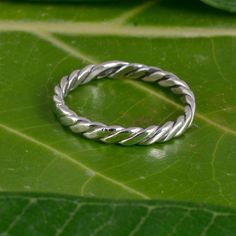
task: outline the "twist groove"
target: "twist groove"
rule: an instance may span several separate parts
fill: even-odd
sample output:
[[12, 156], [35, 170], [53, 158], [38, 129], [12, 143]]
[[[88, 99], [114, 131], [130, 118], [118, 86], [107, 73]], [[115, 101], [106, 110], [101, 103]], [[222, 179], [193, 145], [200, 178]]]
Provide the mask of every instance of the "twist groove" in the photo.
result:
[[[142, 145], [147, 145], [159, 142], [165, 142], [173, 138], [181, 135], [191, 124], [193, 120], [195, 111], [195, 98], [193, 93], [185, 82], [181, 80], [175, 75], [156, 67], [150, 67], [145, 65], [134, 63], [130, 63], [119, 61], [111, 61], [95, 65], [89, 65], [80, 70], [75, 70], [68, 76], [63, 77], [59, 85], [55, 86], [53, 100], [55, 104], [55, 112], [62, 124], [69, 127], [72, 132], [79, 133], [88, 138], [102, 141], [108, 143], [118, 143], [122, 145], [133, 145], [137, 144]], [[100, 79], [106, 77], [116, 79], [125, 78], [129, 79], [142, 80], [142, 81], [156, 83], [161, 86], [170, 88], [173, 93], [183, 96], [185, 104], [184, 110], [184, 114], [180, 116], [174, 121], [169, 121], [162, 125], [161, 126], [153, 125], [146, 128], [135, 127], [127, 128], [115, 125], [113, 126], [108, 126], [102, 123], [90, 121], [89, 119], [79, 116], [66, 105], [64, 99], [70, 91], [74, 90], [77, 86], [85, 84], [94, 79]]]

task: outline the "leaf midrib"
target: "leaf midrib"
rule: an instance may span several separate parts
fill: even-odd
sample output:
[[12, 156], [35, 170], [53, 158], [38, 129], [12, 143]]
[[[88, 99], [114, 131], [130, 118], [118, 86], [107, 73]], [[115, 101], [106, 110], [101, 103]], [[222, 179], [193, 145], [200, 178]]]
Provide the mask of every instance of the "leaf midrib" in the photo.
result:
[[32, 22], [0, 21], [0, 32], [11, 31], [22, 31], [31, 33], [38, 32], [56, 33], [60, 34], [69, 35], [96, 35], [94, 36], [102, 35], [121, 36], [143, 37], [156, 38], [163, 37], [167, 38], [190, 37], [197, 37], [230, 36], [236, 36], [236, 28], [210, 27], [191, 27], [183, 26], [179, 27], [173, 26], [169, 26], [168, 28], [161, 26], [139, 26], [125, 25], [115, 24], [111, 22], [105, 23], [101, 23], [81, 22], [77, 23], [71, 22], [44, 22], [40, 21]]

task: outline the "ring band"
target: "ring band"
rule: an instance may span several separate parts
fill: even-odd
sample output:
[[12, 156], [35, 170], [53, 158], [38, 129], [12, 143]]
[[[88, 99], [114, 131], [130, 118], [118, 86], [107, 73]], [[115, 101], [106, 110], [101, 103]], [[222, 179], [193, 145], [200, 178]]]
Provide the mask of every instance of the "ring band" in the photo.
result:
[[[112, 61], [94, 65], [89, 65], [82, 69], [73, 71], [69, 76], [62, 77], [60, 84], [55, 87], [53, 99], [55, 103], [55, 108], [56, 114], [62, 124], [69, 127], [72, 132], [79, 133], [88, 138], [102, 141], [106, 143], [117, 143], [123, 145], [132, 145], [136, 144], [143, 145], [147, 145], [159, 142], [165, 142], [173, 138], [181, 135], [191, 124], [193, 120], [195, 111], [195, 98], [193, 93], [185, 82], [181, 80], [175, 75], [169, 72], [164, 71], [156, 67], [150, 67], [145, 65], [134, 63], [130, 63], [119, 61]], [[105, 77], [117, 79], [124, 78], [141, 80], [147, 82], [152, 82], [158, 84], [163, 87], [169, 87], [173, 93], [183, 96], [184, 104], [184, 114], [180, 115], [175, 121], [169, 121], [160, 126], [156, 125], [152, 125], [146, 128], [134, 127], [126, 128], [116, 125], [108, 126], [102, 123], [94, 122], [86, 118], [79, 116], [66, 105], [64, 99], [70, 91], [74, 90], [77, 86], [85, 84], [94, 79], [100, 79]]]

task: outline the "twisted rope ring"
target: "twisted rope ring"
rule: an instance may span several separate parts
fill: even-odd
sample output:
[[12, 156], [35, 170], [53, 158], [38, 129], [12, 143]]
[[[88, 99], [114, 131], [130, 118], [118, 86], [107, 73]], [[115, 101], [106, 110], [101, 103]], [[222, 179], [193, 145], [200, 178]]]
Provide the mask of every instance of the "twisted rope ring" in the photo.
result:
[[[82, 69], [73, 71], [69, 76], [63, 77], [59, 85], [55, 86], [55, 93], [52, 100], [55, 102], [55, 111], [60, 121], [63, 125], [68, 126], [71, 131], [75, 133], [79, 133], [88, 138], [102, 141], [106, 143], [118, 143], [124, 145], [132, 145], [136, 144], [143, 145], [147, 145], [159, 142], [165, 142], [173, 138], [181, 135], [191, 124], [193, 120], [195, 111], [195, 99], [193, 93], [185, 82], [181, 80], [175, 75], [155, 67], [150, 67], [142, 64], [130, 63], [119, 61], [112, 61], [94, 65], [89, 65]], [[156, 83], [163, 87], [169, 87], [173, 93], [178, 94], [183, 96], [185, 104], [184, 110], [184, 114], [178, 117], [176, 121], [169, 121], [160, 126], [154, 125], [144, 128], [137, 127], [125, 128], [121, 126], [108, 126], [102, 123], [94, 122], [86, 118], [79, 116], [66, 105], [64, 99], [70, 91], [74, 90], [77, 86], [85, 84], [94, 79], [100, 79], [105, 77], [117, 79], [124, 78], [142, 80], [148, 82]]]

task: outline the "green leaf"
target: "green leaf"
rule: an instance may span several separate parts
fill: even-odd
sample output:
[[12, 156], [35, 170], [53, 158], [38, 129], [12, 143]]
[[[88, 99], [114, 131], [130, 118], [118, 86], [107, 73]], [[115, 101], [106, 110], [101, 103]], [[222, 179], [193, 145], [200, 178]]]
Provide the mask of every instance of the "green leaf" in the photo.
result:
[[236, 227], [235, 223], [236, 217], [236, 211], [228, 208], [215, 207], [206, 205], [163, 201], [112, 201], [95, 199], [70, 197], [66, 196], [43, 194], [2, 194], [0, 197], [0, 234], [4, 236], [27, 235], [62, 235], [112, 235], [116, 236], [121, 235], [156, 235], [160, 236], [173, 235], [184, 235], [199, 236], [197, 235], [220, 236], [224, 235], [233, 236], [236, 232]]
[[236, 12], [236, 1], [234, 0], [202, 0], [202, 1], [211, 6], [221, 9], [226, 10], [232, 12]]
[[[0, 172], [0, 190], [7, 191], [51, 192], [81, 196], [118, 199], [159, 199], [209, 203], [236, 207], [236, 148], [235, 95], [236, 83], [236, 39], [235, 20], [233, 16], [209, 7], [197, 1], [184, 4], [182, 8], [171, 0], [159, 2], [146, 2], [141, 4], [104, 4], [94, 7], [90, 5], [55, 5], [51, 3], [43, 4], [1, 2], [0, 27]], [[147, 147], [123, 147], [116, 145], [108, 145], [85, 139], [70, 132], [62, 127], [55, 117], [52, 110], [52, 99], [53, 89], [63, 76], [90, 63], [96, 63], [117, 59], [157, 66], [177, 74], [190, 85], [196, 96], [197, 102], [197, 111], [193, 126], [181, 137], [166, 144], [159, 144]], [[110, 124], [119, 124], [129, 126], [145, 126], [176, 118], [181, 112], [182, 106], [178, 99], [166, 91], [151, 85], [134, 81], [114, 81], [105, 79], [82, 86], [69, 95], [67, 101], [74, 110], [91, 119]]]

